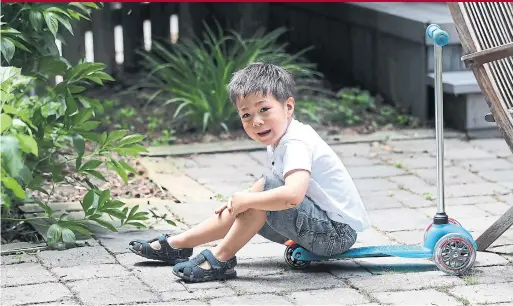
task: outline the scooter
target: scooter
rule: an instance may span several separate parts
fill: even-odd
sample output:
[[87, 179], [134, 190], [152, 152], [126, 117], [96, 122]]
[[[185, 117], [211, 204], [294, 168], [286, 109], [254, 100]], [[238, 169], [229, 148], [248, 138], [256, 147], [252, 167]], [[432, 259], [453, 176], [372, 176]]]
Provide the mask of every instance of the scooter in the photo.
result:
[[386, 245], [352, 248], [341, 254], [329, 257], [316, 255], [291, 240], [285, 242], [286, 247], [284, 255], [286, 263], [293, 269], [303, 269], [309, 266], [312, 261], [324, 261], [338, 259], [381, 257], [421, 258], [432, 259], [439, 270], [451, 275], [462, 275], [473, 267], [476, 257], [477, 244], [470, 233], [455, 220], [451, 218], [445, 213], [444, 190], [444, 148], [443, 125], [443, 102], [442, 79], [442, 47], [448, 43], [449, 37], [448, 33], [435, 24], [430, 24], [426, 30], [426, 35], [434, 41], [435, 73], [435, 108], [437, 155], [437, 161], [436, 165], [437, 171], [437, 212], [432, 222], [426, 229], [424, 235], [423, 245]]

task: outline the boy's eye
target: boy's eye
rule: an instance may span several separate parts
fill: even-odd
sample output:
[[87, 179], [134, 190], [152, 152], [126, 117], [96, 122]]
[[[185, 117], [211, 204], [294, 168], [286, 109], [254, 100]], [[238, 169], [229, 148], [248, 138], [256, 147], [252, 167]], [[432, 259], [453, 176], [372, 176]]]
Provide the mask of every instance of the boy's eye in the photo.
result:
[[244, 114], [240, 117], [244, 118], [248, 118], [249, 116], [249, 114], [247, 113]]
[[261, 112], [265, 112], [269, 110], [271, 108], [265, 107], [261, 109]]

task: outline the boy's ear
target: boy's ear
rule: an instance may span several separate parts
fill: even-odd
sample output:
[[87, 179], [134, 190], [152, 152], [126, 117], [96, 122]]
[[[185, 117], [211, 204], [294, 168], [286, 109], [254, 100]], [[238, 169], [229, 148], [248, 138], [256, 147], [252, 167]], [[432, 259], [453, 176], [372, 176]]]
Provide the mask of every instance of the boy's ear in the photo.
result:
[[289, 97], [286, 102], [287, 111], [288, 115], [292, 116], [294, 112], [295, 105], [295, 101], [293, 97]]

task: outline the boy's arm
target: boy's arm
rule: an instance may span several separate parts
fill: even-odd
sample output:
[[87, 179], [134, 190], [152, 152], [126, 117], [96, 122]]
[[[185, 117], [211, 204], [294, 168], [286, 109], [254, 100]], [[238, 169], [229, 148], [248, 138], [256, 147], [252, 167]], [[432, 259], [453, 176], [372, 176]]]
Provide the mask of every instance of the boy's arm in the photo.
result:
[[[261, 192], [237, 193], [232, 197], [232, 205], [240, 205], [244, 207], [244, 210], [251, 208], [269, 211], [275, 211], [284, 210], [299, 205], [304, 199], [310, 179], [310, 172], [305, 170], [293, 170], [288, 172], [285, 178], [285, 185], [280, 187]], [[263, 184], [263, 179], [258, 181], [251, 189], [262, 190], [259, 184]]]

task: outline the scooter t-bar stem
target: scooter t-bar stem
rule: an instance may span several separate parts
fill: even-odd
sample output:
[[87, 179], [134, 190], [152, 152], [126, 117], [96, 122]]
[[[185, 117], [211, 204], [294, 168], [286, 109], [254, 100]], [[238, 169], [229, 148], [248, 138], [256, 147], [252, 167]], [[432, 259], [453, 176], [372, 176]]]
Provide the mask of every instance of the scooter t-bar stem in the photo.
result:
[[443, 122], [443, 99], [442, 66], [442, 47], [448, 43], [449, 36], [448, 33], [440, 29], [439, 25], [433, 24], [427, 27], [426, 33], [428, 37], [434, 40], [434, 62], [435, 82], [434, 86], [435, 92], [435, 118], [437, 150], [436, 155], [437, 181], [437, 213], [434, 219], [434, 224], [445, 224], [448, 222], [448, 218], [445, 212], [444, 189], [444, 145]]

